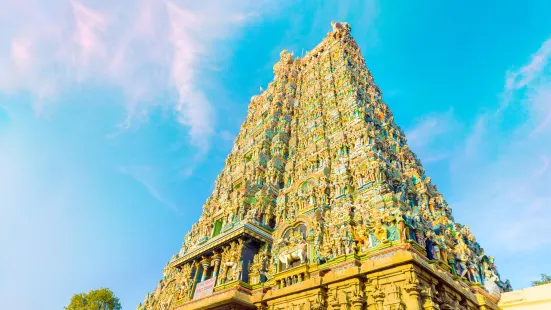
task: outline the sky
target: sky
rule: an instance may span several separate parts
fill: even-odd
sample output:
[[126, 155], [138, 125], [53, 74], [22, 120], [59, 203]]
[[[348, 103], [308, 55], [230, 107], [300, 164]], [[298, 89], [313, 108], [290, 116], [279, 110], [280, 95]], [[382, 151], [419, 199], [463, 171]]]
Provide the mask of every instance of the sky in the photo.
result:
[[544, 1], [443, 1], [266, 1], [42, 0], [0, 0], [0, 231], [0, 309], [63, 309], [73, 294], [108, 286], [120, 299], [124, 309], [134, 309], [156, 285], [169, 258], [179, 250], [184, 235], [197, 220], [247, 112], [248, 101], [273, 79], [273, 65], [284, 48], [299, 56], [314, 47], [331, 30], [330, 21], [349, 21], [365, 60], [413, 151], [419, 156], [428, 174], [451, 206], [456, 221], [468, 225], [487, 253], [495, 256], [502, 279], [509, 279], [515, 289], [526, 287], [542, 273], [551, 273], [551, 118], [551, 1]]

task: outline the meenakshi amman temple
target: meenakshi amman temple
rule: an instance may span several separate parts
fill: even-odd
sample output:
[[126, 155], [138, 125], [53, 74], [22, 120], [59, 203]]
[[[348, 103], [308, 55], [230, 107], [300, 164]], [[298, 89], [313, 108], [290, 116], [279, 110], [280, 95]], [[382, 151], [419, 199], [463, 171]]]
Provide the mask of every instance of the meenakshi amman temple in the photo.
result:
[[215, 181], [214, 191], [204, 204], [202, 215], [185, 236], [181, 249], [169, 261], [155, 290], [138, 306], [138, 310], [229, 309], [318, 309], [359, 309], [380, 310], [419, 309], [433, 310], [444, 309], [496, 309], [501, 293], [512, 290], [509, 282], [501, 279], [492, 257], [486, 253], [467, 226], [455, 222], [450, 207], [425, 172], [418, 158], [409, 148], [403, 131], [395, 123], [391, 112], [365, 63], [348, 23], [332, 23], [332, 30], [317, 46], [302, 57], [296, 57], [284, 50], [274, 68], [274, 78], [265, 91], [251, 98], [247, 115], [223, 169]]

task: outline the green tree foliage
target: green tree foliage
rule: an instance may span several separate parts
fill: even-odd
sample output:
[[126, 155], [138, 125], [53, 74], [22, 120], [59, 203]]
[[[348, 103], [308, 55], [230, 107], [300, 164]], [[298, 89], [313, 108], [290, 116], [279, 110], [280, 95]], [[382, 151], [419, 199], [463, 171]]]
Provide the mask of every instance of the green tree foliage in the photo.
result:
[[532, 286], [537, 286], [546, 284], [551, 283], [551, 276], [549, 276], [546, 274], [541, 274], [541, 279], [539, 280], [533, 281], [531, 282]]
[[119, 300], [110, 289], [104, 288], [96, 290], [92, 290], [87, 293], [81, 293], [73, 295], [70, 304], [64, 309], [69, 310], [121, 310], [122, 308]]

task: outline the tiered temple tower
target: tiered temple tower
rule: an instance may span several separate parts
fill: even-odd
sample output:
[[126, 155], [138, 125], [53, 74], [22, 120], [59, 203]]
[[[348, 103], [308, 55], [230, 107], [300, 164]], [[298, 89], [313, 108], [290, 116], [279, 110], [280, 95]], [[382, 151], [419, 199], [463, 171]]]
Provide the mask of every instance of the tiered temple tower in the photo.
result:
[[365, 63], [347, 23], [332, 23], [333, 29], [318, 46], [300, 59], [284, 50], [274, 68], [274, 79], [265, 91], [251, 99], [248, 113], [222, 171], [215, 182], [215, 189], [204, 205], [201, 217], [186, 236], [181, 249], [168, 263], [155, 291], [148, 295], [139, 309], [355, 309], [495, 309], [500, 292], [510, 290], [510, 283], [501, 281], [492, 257], [485, 254], [468, 227], [454, 222], [450, 208], [424, 171], [419, 160], [408, 147], [404, 133], [394, 122], [392, 114]]

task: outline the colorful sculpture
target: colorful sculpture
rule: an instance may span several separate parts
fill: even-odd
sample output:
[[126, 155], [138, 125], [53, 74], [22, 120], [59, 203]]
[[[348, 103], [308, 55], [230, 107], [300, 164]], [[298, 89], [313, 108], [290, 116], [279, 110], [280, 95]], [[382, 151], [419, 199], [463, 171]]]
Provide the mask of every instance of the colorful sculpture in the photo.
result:
[[[253, 286], [258, 285], [281, 288], [305, 281], [310, 276], [307, 270], [278, 279], [278, 275], [299, 266], [323, 266], [337, 260], [358, 260], [393, 246], [408, 245], [428, 261], [434, 263], [463, 283], [485, 287], [488, 293], [498, 297], [503, 290], [511, 290], [508, 282], [501, 281], [492, 257], [486, 256], [467, 226], [454, 222], [450, 208], [425, 172], [419, 160], [409, 148], [403, 131], [394, 122], [393, 116], [365, 63], [346, 23], [332, 23], [333, 31], [316, 47], [302, 58], [294, 58], [292, 53], [282, 50], [279, 61], [274, 66], [274, 81], [260, 94], [251, 98], [248, 113], [222, 171], [216, 180], [214, 190], [203, 207], [203, 214], [185, 237], [182, 247], [167, 266], [167, 270], [155, 293], [148, 296], [139, 309], [163, 309], [190, 300], [195, 285], [202, 280], [217, 276], [215, 291], [240, 282]], [[446, 291], [427, 284], [423, 289], [411, 275], [408, 286], [402, 288], [392, 284], [382, 289], [377, 282], [372, 282], [371, 298], [382, 307], [388, 304], [394, 309], [403, 309], [402, 291], [420, 295], [427, 308], [435, 303], [435, 292]], [[365, 300], [356, 287], [350, 296], [356, 296], [358, 309], [362, 309]], [[323, 304], [325, 296], [317, 295], [312, 304]], [[335, 293], [333, 301], [340, 303], [339, 295]], [[174, 286], [174, 294], [167, 292]]]

